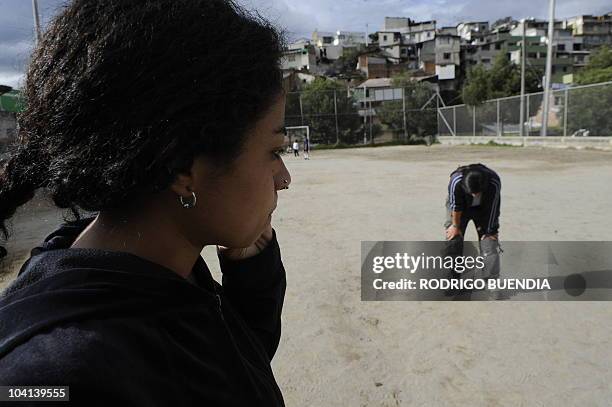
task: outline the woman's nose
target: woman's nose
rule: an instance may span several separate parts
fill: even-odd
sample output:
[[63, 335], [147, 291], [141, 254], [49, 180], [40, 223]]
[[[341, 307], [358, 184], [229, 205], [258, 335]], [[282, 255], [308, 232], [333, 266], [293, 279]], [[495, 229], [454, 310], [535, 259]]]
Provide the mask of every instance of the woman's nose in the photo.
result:
[[276, 190], [288, 189], [291, 182], [291, 176], [289, 172], [284, 163], [281, 161], [282, 168], [277, 173], [274, 177], [275, 184]]

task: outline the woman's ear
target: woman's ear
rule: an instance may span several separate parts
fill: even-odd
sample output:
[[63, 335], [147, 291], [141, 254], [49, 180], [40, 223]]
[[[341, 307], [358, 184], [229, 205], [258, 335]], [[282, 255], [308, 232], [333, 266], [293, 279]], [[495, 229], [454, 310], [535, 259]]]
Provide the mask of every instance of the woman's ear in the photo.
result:
[[190, 196], [193, 191], [194, 180], [191, 174], [180, 173], [176, 177], [170, 188], [177, 195], [185, 197]]

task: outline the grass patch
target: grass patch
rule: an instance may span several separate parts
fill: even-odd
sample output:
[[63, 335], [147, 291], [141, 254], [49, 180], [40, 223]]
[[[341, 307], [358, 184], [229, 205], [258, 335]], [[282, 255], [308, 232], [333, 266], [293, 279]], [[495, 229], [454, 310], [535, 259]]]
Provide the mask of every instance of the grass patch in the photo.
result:
[[516, 145], [503, 143], [499, 143], [492, 140], [491, 140], [487, 143], [470, 143], [471, 146], [480, 146], [499, 147], [520, 148], [524, 147], [521, 145]]

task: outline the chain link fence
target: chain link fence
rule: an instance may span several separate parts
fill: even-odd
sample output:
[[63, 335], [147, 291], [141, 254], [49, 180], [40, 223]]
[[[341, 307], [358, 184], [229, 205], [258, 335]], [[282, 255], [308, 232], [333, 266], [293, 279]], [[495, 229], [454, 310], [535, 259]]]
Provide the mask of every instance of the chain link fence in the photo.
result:
[[309, 126], [311, 145], [349, 145], [395, 143], [421, 143], [428, 137], [432, 140], [437, 131], [436, 114], [436, 100], [437, 94], [434, 88], [425, 85], [416, 87], [398, 88], [369, 88], [365, 87], [341, 89], [329, 91], [317, 91], [291, 92], [287, 94], [285, 121], [287, 127], [300, 126]]
[[[560, 90], [551, 91], [549, 102], [548, 128], [547, 136], [594, 136], [605, 137], [612, 136], [612, 81], [596, 84], [572, 87]], [[437, 118], [438, 135], [443, 136], [519, 136], [521, 132], [520, 96], [489, 100], [478, 106], [457, 105], [439, 108]], [[524, 107], [523, 136], [539, 136], [542, 127], [543, 105], [543, 92], [524, 95]]]

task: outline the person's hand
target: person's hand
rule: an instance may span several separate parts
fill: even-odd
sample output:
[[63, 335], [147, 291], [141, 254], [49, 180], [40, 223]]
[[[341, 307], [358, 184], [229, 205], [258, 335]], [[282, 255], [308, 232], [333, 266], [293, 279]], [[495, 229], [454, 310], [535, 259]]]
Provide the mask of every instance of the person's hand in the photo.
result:
[[461, 236], [461, 232], [459, 228], [457, 226], [453, 225], [452, 225], [446, 229], [446, 236], [447, 240], [451, 240], [457, 236]]
[[244, 259], [255, 256], [265, 249], [272, 239], [273, 237], [273, 233], [271, 223], [268, 223], [264, 231], [259, 237], [251, 246], [243, 248], [230, 248], [222, 246], [217, 246], [217, 252], [227, 259], [235, 261]]

